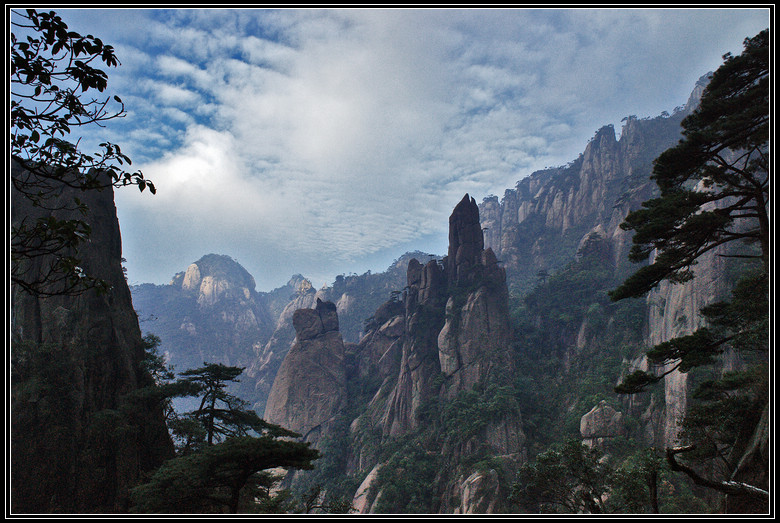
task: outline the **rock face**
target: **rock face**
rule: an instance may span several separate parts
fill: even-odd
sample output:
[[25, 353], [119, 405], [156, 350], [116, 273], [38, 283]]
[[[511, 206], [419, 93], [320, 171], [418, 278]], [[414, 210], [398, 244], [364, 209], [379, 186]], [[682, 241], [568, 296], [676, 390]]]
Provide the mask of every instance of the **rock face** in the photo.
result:
[[505, 270], [499, 266], [491, 248], [483, 249], [483, 236], [479, 220], [479, 210], [474, 199], [469, 200], [467, 195], [457, 206], [450, 218], [450, 242], [448, 260], [448, 279], [457, 290], [447, 298], [445, 313], [446, 321], [438, 336], [437, 341], [441, 372], [453, 381], [452, 391], [469, 390], [476, 384], [484, 382], [494, 369], [508, 369], [511, 363], [507, 349], [509, 340], [508, 303]]
[[439, 371], [436, 340], [437, 333], [442, 327], [444, 318], [442, 305], [445, 298], [446, 280], [443, 269], [434, 260], [424, 266], [416, 260], [409, 261], [407, 291], [404, 302], [405, 316], [405, 327], [400, 360], [396, 383], [386, 404], [382, 425], [384, 434], [391, 437], [398, 437], [416, 428], [418, 423], [415, 413], [423, 401], [431, 397], [436, 391], [432, 384], [432, 379]]
[[590, 447], [598, 445], [604, 440], [625, 434], [625, 428], [623, 424], [623, 415], [612, 407], [602, 400], [599, 404], [581, 418], [580, 427], [580, 432], [584, 443]]
[[[450, 242], [448, 254], [442, 264], [432, 260], [425, 265], [414, 259], [409, 263], [404, 304], [405, 325], [398, 377], [389, 398], [383, 419], [384, 433], [391, 437], [398, 437], [417, 428], [416, 411], [424, 401], [438, 394], [441, 390], [431, 385], [435, 376], [441, 374], [447, 378], [446, 394], [454, 395], [485, 381], [494, 369], [505, 368], [510, 364], [508, 350], [509, 332], [507, 294], [504, 270], [499, 266], [491, 250], [484, 250], [478, 205], [466, 194], [450, 216]], [[402, 321], [398, 316], [393, 322], [400, 327]]]
[[580, 242], [599, 226], [603, 235], [612, 243], [612, 256], [616, 267], [628, 266], [627, 254], [631, 243], [630, 235], [618, 227], [628, 213], [652, 196], [656, 186], [649, 178], [652, 168], [652, 160], [679, 140], [681, 119], [688, 114], [687, 108], [668, 117], [640, 120], [635, 117], [626, 118], [619, 141], [612, 125], [599, 129], [578, 158], [566, 166], [536, 172], [518, 182], [514, 189], [507, 189], [501, 201], [495, 195], [484, 200], [480, 207], [482, 226], [485, 230], [485, 245], [493, 250], [511, 275], [510, 287], [523, 295], [537, 282], [537, 273], [541, 270], [552, 272], [570, 262]]
[[[726, 259], [720, 256], [725, 253], [721, 247], [703, 255], [693, 269], [695, 277], [691, 280], [682, 284], [663, 282], [647, 295], [648, 311], [646, 344], [651, 347], [680, 336], [690, 334], [705, 324], [701, 311], [703, 307], [721, 299], [727, 299], [730, 288], [726, 268]], [[679, 444], [678, 438], [680, 431], [679, 421], [687, 410], [691, 390], [688, 380], [688, 374], [677, 371], [673, 371], [664, 378], [664, 399], [663, 410], [654, 414], [654, 423], [647, 426], [648, 437], [655, 445], [674, 446]], [[646, 357], [642, 356], [634, 365], [648, 371]], [[667, 369], [656, 369], [661, 373]]]
[[447, 274], [448, 280], [451, 284], [464, 286], [478, 279], [481, 275], [476, 268], [481, 264], [484, 245], [482, 229], [479, 219], [479, 209], [475, 200], [466, 194], [453, 211], [449, 219], [449, 241], [447, 263]]
[[501, 497], [500, 486], [497, 472], [492, 469], [486, 472], [475, 472], [461, 482], [460, 489], [458, 496], [461, 500], [460, 506], [454, 512], [457, 514], [492, 514], [496, 512], [497, 505]]
[[[511, 365], [506, 277], [491, 250], [484, 250], [478, 205], [467, 194], [454, 210], [450, 219], [450, 247], [448, 257], [421, 262], [414, 257], [407, 262], [405, 288], [380, 305], [365, 323], [365, 333], [357, 344], [344, 344], [338, 331], [339, 315], [335, 304], [318, 298], [315, 308], [295, 310], [292, 320], [297, 338], [285, 357], [274, 382], [265, 411], [266, 419], [302, 434], [305, 441], [318, 442], [326, 434], [335, 437], [341, 446], [349, 449], [345, 473], [361, 475], [362, 485], [355, 494], [354, 504], [362, 514], [374, 512], [383, 497], [380, 485], [385, 458], [379, 448], [421, 433], [437, 438], [424, 421], [425, 405], [445, 403], [490, 381], [500, 382], [501, 372]], [[484, 452], [514, 466], [522, 460], [524, 439], [519, 411], [507, 410], [491, 417], [466, 437], [448, 438], [440, 451], [442, 460], [460, 464]], [[494, 510], [504, 502], [499, 493], [498, 473], [490, 470], [474, 475], [475, 471], [459, 466], [436, 480], [442, 491], [441, 511], [469, 513]], [[346, 398], [346, 385], [349, 380], [362, 393]], [[361, 412], [358, 418], [336, 421], [348, 412]], [[336, 434], [331, 428], [349, 425], [349, 434]]]
[[198, 367], [205, 361], [246, 367], [238, 385], [231, 386], [231, 391], [246, 400], [259, 412], [263, 412], [275, 376], [295, 337], [292, 318], [295, 309], [314, 307], [317, 298], [335, 303], [340, 318], [340, 331], [344, 339], [356, 343], [363, 334], [365, 320], [385, 301], [392, 291], [403, 288], [406, 281], [406, 267], [410, 258], [430, 255], [416, 252], [403, 255], [383, 273], [338, 276], [331, 286], [316, 290], [309, 280], [300, 275], [294, 275], [287, 284], [269, 292], [256, 292], [254, 279], [240, 264], [228, 256], [211, 254], [205, 256], [174, 276], [168, 285], [143, 284], [132, 287], [133, 300], [141, 318], [144, 331], [161, 337], [161, 347], [176, 371]]
[[298, 309], [293, 316], [293, 323], [296, 333], [296, 340], [283, 362], [277, 374], [267, 402], [264, 418], [269, 422], [281, 425], [300, 434], [304, 440], [312, 443], [315, 447], [323, 434], [327, 434], [336, 417], [346, 405], [346, 371], [343, 341], [339, 332], [338, 318], [335, 304], [318, 300], [314, 309]]
[[[256, 353], [266, 344], [274, 328], [269, 305], [265, 297], [256, 291], [254, 278], [236, 261], [226, 255], [208, 254], [188, 266], [186, 270], [175, 275], [169, 285], [144, 284], [132, 288], [133, 302], [141, 318], [144, 331], [160, 337], [160, 348], [176, 372], [201, 367], [204, 362], [243, 367], [248, 367], [254, 362]], [[230, 386], [233, 393], [253, 403], [257, 401], [255, 387], [246, 375], [241, 375], [239, 384]]]
[[309, 280], [301, 277], [289, 280], [288, 287], [295, 290], [291, 300], [287, 304], [279, 315], [272, 335], [266, 343], [255, 343], [255, 355], [245, 372], [249, 379], [254, 385], [253, 408], [260, 412], [265, 410], [266, 402], [277, 373], [295, 338], [296, 334], [293, 319], [295, 311], [314, 307], [319, 294], [315, 292]]
[[[380, 307], [367, 325], [367, 332], [354, 349], [354, 375], [373, 376], [379, 383], [367, 406], [366, 413], [352, 422], [351, 435], [356, 452], [350, 463], [353, 471], [371, 470], [355, 500], [363, 511], [374, 511], [378, 502], [368, 505], [366, 491], [384, 465], [372, 450], [375, 446], [368, 434], [380, 434], [383, 441], [389, 442], [427, 430], [420, 415], [426, 404], [446, 401], [492, 380], [500, 380], [499, 369], [508, 369], [511, 362], [506, 277], [491, 250], [485, 250], [477, 203], [466, 194], [450, 216], [450, 244], [447, 258], [424, 263], [414, 259], [408, 262], [406, 287], [401, 295]], [[481, 451], [517, 463], [523, 454], [522, 446], [525, 440], [518, 411], [505, 416], [497, 416], [469, 438], [449, 441], [441, 448], [442, 460], [458, 464]], [[458, 467], [447, 476], [439, 478], [442, 491], [441, 512], [492, 512], [501, 503], [496, 472], [478, 473]], [[375, 497], [381, 499], [381, 489]]]
[[[610, 125], [597, 132], [578, 159], [565, 167], [537, 172], [519, 182], [515, 188], [506, 191], [502, 202], [496, 197], [487, 198], [481, 206], [485, 243], [504, 261], [512, 289], [521, 296], [539, 282], [539, 274], [553, 274], [573, 260], [598, 258], [600, 270], [609, 272], [619, 283], [637, 268], [627, 258], [632, 236], [619, 227], [628, 213], [653, 196], [656, 188], [649, 176], [652, 171], [652, 160], [679, 140], [680, 121], [696, 107], [702, 89], [698, 85], [687, 105], [670, 116], [641, 120], [631, 116], [625, 120], [619, 141]], [[714, 257], [700, 262], [702, 275], [686, 285], [663, 284], [648, 296], [648, 316], [645, 323], [645, 343], [649, 346], [690, 331], [702, 322], [698, 310], [724, 288], [712, 279], [722, 274]], [[665, 404], [634, 405], [636, 398], [627, 399], [627, 408], [643, 419], [648, 443], [661, 446], [674, 444], [679, 430], [677, 423], [686, 408], [689, 391], [685, 376], [675, 372], [665, 378]], [[592, 327], [585, 318], [578, 330], [572, 333], [564, 359], [568, 360], [588, 347]], [[636, 369], [646, 364], [641, 359], [633, 363]]]
[[[159, 405], [128, 401], [134, 391], [151, 384], [151, 378], [142, 368], [144, 345], [121, 265], [121, 242], [112, 189], [77, 193], [65, 189], [62, 194], [61, 204], [77, 196], [89, 206], [89, 213], [85, 219], [93, 226], [90, 240], [78, 253], [86, 273], [109, 282], [112, 287], [106, 295], [91, 291], [75, 296], [34, 297], [13, 286], [11, 290], [12, 378], [11, 397], [12, 511], [19, 513], [67, 513], [122, 512], [128, 509], [128, 491], [142, 476], [172, 456], [173, 449]], [[31, 206], [14, 191], [13, 197], [13, 220], [35, 219], [46, 211]], [[61, 218], [74, 217], [63, 211], [56, 214]], [[39, 265], [31, 267], [33, 271], [43, 270]]]

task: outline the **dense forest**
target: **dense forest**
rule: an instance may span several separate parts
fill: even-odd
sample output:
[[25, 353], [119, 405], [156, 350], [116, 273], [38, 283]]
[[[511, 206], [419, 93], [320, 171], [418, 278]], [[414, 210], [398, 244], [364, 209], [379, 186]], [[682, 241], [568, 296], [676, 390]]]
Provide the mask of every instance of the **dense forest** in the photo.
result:
[[769, 512], [772, 373], [770, 369], [769, 30], [746, 39], [742, 55], [725, 55], [722, 66], [703, 80], [690, 106], [652, 119], [627, 118], [619, 141], [610, 127], [600, 129], [581, 156], [566, 166], [531, 174], [500, 199], [490, 196], [479, 204], [467, 194], [450, 215], [448, 254], [406, 253], [384, 273], [343, 276], [319, 291], [299, 274], [275, 292], [256, 292], [252, 276], [226, 256], [206, 255], [163, 286], [127, 286], [113, 192], [130, 186], [154, 194], [156, 186], [131, 164], [118, 145], [106, 142], [96, 154], [83, 152], [70, 136], [82, 125], [100, 125], [125, 113], [124, 104], [113, 114], [99, 97], [107, 85], [105, 69], [119, 65], [113, 48], [97, 38], [74, 33], [56, 13], [17, 12], [11, 35], [11, 210], [9, 399], [10, 447], [8, 512], [15, 514], [133, 513], [276, 514], [370, 513], [681, 514]]

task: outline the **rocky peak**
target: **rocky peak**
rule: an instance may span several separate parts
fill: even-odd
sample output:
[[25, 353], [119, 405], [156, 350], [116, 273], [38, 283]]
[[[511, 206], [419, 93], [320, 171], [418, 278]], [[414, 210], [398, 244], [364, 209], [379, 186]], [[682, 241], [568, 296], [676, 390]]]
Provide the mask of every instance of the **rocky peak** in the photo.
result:
[[248, 300], [255, 294], [255, 280], [240, 264], [228, 256], [214, 254], [210, 254], [189, 265], [185, 272], [177, 274], [172, 281], [172, 285], [180, 286], [183, 291], [197, 295], [199, 306], [214, 306], [221, 298], [232, 297]]
[[602, 400], [598, 405], [582, 416], [580, 423], [580, 432], [584, 442], [587, 446], [592, 447], [600, 444], [606, 439], [617, 437], [625, 434], [626, 430], [623, 420], [623, 414], [612, 407], [606, 401]]
[[409, 260], [407, 272], [407, 291], [406, 300], [407, 310], [412, 312], [415, 307], [420, 304], [427, 304], [434, 305], [443, 298], [444, 298], [447, 290], [447, 276], [443, 268], [436, 260], [432, 260], [424, 265], [416, 259]]
[[318, 297], [314, 309], [299, 309], [294, 312], [293, 317], [293, 323], [298, 341], [302, 341], [311, 340], [332, 331], [338, 331], [339, 327], [336, 305], [331, 302], [324, 302]]
[[700, 103], [704, 91], [709, 83], [714, 72], [709, 72], [698, 79], [694, 88], [686, 104], [683, 109], [683, 112], [688, 113], [692, 112]]
[[480, 207], [482, 225], [485, 229], [485, 247], [491, 247], [511, 273], [511, 284], [520, 295], [536, 285], [538, 270], [554, 271], [571, 262], [576, 253], [578, 243], [601, 224], [604, 237], [612, 243], [610, 247], [616, 261], [625, 262], [625, 254], [630, 244], [630, 235], [618, 227], [627, 213], [651, 197], [654, 185], [649, 178], [654, 158], [679, 141], [680, 135], [680, 122], [687, 112], [687, 108], [670, 115], [642, 119], [632, 116], [626, 117], [618, 141], [613, 125], [601, 126], [577, 159], [564, 166], [537, 171], [519, 181], [514, 189], [508, 189], [501, 200], [494, 196], [486, 199]]
[[466, 284], [475, 278], [474, 268], [480, 264], [484, 243], [482, 227], [479, 218], [479, 209], [475, 200], [466, 194], [453, 211], [449, 219], [449, 242], [447, 262], [447, 274], [449, 282], [453, 284]]

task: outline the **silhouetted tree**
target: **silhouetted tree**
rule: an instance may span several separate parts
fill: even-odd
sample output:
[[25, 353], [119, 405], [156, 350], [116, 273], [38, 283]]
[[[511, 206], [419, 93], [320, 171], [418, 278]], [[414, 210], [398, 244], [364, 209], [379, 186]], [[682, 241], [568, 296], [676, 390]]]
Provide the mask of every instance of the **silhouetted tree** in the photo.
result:
[[161, 391], [169, 391], [173, 394], [200, 397], [199, 408], [169, 421], [172, 432], [184, 442], [179, 449], [179, 456], [165, 463], [148, 481], [133, 490], [133, 511], [147, 513], [238, 512], [243, 506], [247, 511], [262, 510], [263, 506], [278, 507], [279, 503], [274, 503], [271, 489], [280, 479], [269, 470], [279, 468], [312, 469], [312, 461], [319, 458], [319, 451], [310, 448], [308, 443], [294, 441], [299, 435], [262, 419], [242, 400], [230, 394], [225, 390], [229, 383], [236, 381], [244, 368], [205, 363], [203, 367], [182, 372], [178, 380], [160, 386]]
[[611, 294], [614, 299], [641, 296], [663, 281], [683, 282], [693, 278], [691, 269], [701, 255], [721, 245], [738, 241], [759, 243], [759, 254], [743, 253], [736, 256], [760, 258], [767, 270], [769, 255], [769, 155], [768, 148], [769, 128], [769, 70], [768, 29], [754, 37], [746, 40], [744, 54], [737, 56], [725, 55], [723, 64], [712, 76], [697, 110], [682, 121], [683, 140], [656, 158], [652, 177], [660, 189], [661, 195], [644, 203], [642, 209], [629, 213], [620, 228], [634, 231], [633, 244], [629, 257], [634, 262], [644, 261], [656, 252], [652, 263], [640, 269]]
[[[731, 302], [717, 302], [701, 310], [708, 326], [654, 346], [646, 353], [649, 363], [665, 370], [661, 373], [637, 371], [627, 376], [615, 390], [619, 393], [637, 393], [674, 371], [686, 372], [712, 364], [728, 347], [740, 353], [746, 368], [707, 380], [695, 390], [692, 404], [685, 416], [682, 435], [688, 443], [665, 452], [672, 469], [686, 474], [699, 484], [747, 501], [726, 507], [737, 511], [764, 511], [768, 497], [768, 457], [766, 453], [769, 387], [768, 359], [769, 307], [769, 100], [768, 29], [744, 42], [744, 53], [738, 56], [724, 55], [724, 63], [713, 75], [702, 96], [700, 107], [682, 121], [684, 139], [656, 159], [652, 177], [660, 187], [660, 196], [643, 204], [643, 209], [630, 213], [621, 227], [635, 232], [630, 260], [643, 261], [655, 253], [653, 261], [636, 272], [610, 294], [614, 300], [643, 295], [664, 280], [679, 283], [693, 279], [692, 268], [703, 254], [726, 244], [730, 249], [720, 256], [760, 260], [757, 270], [744, 273], [733, 291]], [[724, 473], [705, 478], [694, 468], [677, 461], [683, 455], [694, 461], [718, 462]]]
[[[131, 162], [118, 145], [107, 142], [100, 144], [101, 152], [86, 154], [79, 150], [79, 138], [73, 136], [76, 127], [99, 125], [124, 115], [124, 106], [118, 97], [99, 99], [92, 98], [92, 91], [104, 92], [108, 76], [95, 64], [116, 67], [119, 63], [113, 48], [92, 35], [83, 36], [70, 30], [57, 13], [29, 9], [24, 12], [11, 11], [11, 34], [10, 150], [12, 162], [11, 184], [14, 199], [21, 198], [34, 207], [48, 211], [36, 219], [15, 215], [12, 230], [12, 282], [27, 292], [39, 295], [76, 294], [90, 288], [106, 289], [108, 284], [87, 274], [80, 265], [77, 248], [89, 239], [91, 228], [87, 220], [88, 206], [78, 197], [62, 199], [63, 187], [86, 191], [132, 185], [155, 192], [154, 185], [139, 172], [126, 172], [122, 166]], [[111, 100], [120, 107], [115, 112], [108, 109]]]

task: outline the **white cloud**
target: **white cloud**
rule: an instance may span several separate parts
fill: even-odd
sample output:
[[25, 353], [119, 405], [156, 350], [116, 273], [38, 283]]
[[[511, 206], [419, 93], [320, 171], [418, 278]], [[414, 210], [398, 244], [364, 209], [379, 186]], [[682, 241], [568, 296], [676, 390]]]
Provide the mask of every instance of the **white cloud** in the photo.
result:
[[[447, 216], [466, 191], [478, 198], [502, 191], [533, 170], [572, 161], [597, 129], [632, 113], [649, 117], [684, 103], [697, 77], [718, 65], [722, 52], [740, 50], [741, 41], [758, 22], [733, 21], [735, 12], [664, 10], [363, 10], [356, 11], [316, 10], [180, 10], [156, 13], [129, 24], [146, 32], [121, 34], [117, 49], [126, 72], [117, 75], [129, 109], [127, 137], [132, 151], [141, 155], [143, 172], [158, 185], [158, 196], [122, 195], [120, 209], [129, 267], [140, 280], [161, 281], [207, 252], [222, 252], [240, 258], [263, 288], [283, 283], [292, 272], [349, 273], [343, 263], [440, 233], [446, 237]], [[139, 246], [153, 236], [159, 249], [174, 249], [149, 261], [150, 249]]]

